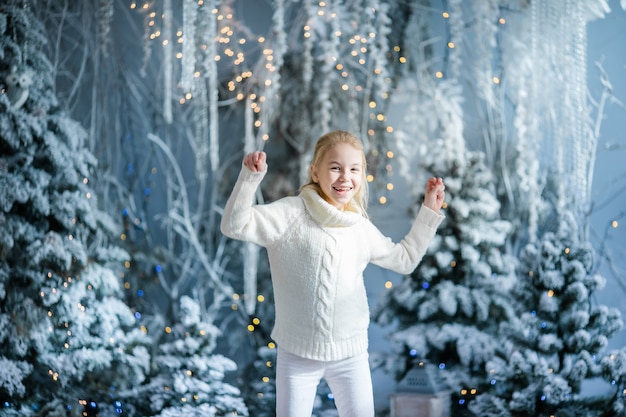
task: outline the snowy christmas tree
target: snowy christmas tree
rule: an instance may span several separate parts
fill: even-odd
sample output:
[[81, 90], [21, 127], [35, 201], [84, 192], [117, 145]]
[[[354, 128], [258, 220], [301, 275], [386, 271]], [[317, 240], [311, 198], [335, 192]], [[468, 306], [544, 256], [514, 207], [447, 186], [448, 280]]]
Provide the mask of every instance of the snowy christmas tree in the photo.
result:
[[[525, 308], [515, 320], [511, 320], [502, 327], [506, 339], [505, 348], [489, 361], [487, 368], [493, 388], [480, 396], [470, 407], [477, 415], [486, 416], [617, 416], [624, 412], [624, 364], [618, 365], [624, 358], [624, 352], [611, 352], [604, 359], [602, 355], [609, 338], [617, 333], [623, 326], [619, 310], [592, 303], [592, 295], [604, 286], [604, 278], [594, 272], [594, 250], [591, 245], [578, 237], [579, 227], [573, 214], [565, 212], [559, 217], [557, 230], [546, 232], [539, 241], [527, 244], [520, 255], [519, 280], [513, 293]], [[596, 377], [603, 377], [615, 387], [612, 394], [604, 398], [585, 398], [580, 395], [583, 382]]]
[[133, 404], [130, 415], [170, 417], [215, 416], [232, 415], [247, 416], [248, 412], [238, 388], [223, 380], [237, 369], [237, 365], [230, 359], [215, 353], [218, 338], [221, 332], [213, 324], [202, 320], [200, 305], [190, 297], [183, 295], [179, 306], [181, 321], [170, 327], [165, 325], [165, 331], [155, 338], [151, 370], [146, 383], [132, 387], [119, 394]]
[[66, 115], [55, 96], [51, 76], [51, 64], [41, 50], [46, 41], [42, 28], [32, 12], [33, 5], [28, 1], [9, 1], [0, 6], [0, 71], [3, 80], [0, 98], [0, 222], [3, 232], [0, 238], [0, 330], [2, 374], [0, 388], [4, 415], [79, 415], [96, 411], [115, 413], [115, 409], [122, 410], [124, 405], [115, 402], [118, 388], [127, 388], [142, 381], [148, 365], [147, 340], [137, 326], [133, 313], [122, 301], [122, 287], [118, 275], [129, 255], [109, 242], [118, 230], [110, 218], [100, 210], [89, 180], [98, 162], [84, 146], [87, 131]]
[[495, 197], [493, 176], [483, 163], [483, 156], [477, 152], [468, 152], [465, 159], [446, 159], [444, 147], [435, 145], [425, 169], [433, 175], [446, 178], [446, 219], [438, 230], [437, 236], [416, 270], [387, 292], [373, 313], [377, 322], [382, 325], [397, 325], [397, 329], [390, 337], [394, 347], [394, 354], [385, 359], [384, 367], [400, 379], [419, 361], [431, 362], [442, 370], [441, 375], [456, 398], [454, 415], [463, 415], [468, 401], [484, 388], [485, 364], [502, 348], [502, 340], [498, 334], [500, 326], [515, 317], [514, 302], [508, 293], [513, 283], [515, 261], [503, 251], [511, 228], [509, 223], [499, 218], [499, 204]]

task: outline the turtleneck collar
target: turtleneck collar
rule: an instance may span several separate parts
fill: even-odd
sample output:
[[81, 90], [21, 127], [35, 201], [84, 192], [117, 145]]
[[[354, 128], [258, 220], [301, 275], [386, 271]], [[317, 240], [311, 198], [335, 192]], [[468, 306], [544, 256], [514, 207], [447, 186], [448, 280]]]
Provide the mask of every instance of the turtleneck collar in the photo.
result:
[[304, 200], [305, 206], [315, 221], [323, 227], [348, 227], [356, 224], [365, 219], [358, 207], [352, 202], [346, 211], [341, 211], [326, 201], [312, 188], [306, 187], [301, 192], [300, 196]]

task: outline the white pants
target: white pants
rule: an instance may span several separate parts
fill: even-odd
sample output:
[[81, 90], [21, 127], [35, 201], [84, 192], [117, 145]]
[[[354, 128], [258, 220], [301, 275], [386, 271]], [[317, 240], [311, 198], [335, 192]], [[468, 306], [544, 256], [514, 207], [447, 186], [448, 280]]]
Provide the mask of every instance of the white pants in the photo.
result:
[[277, 353], [276, 384], [276, 417], [311, 417], [317, 388], [322, 378], [325, 379], [334, 396], [336, 406], [340, 417], [374, 417], [374, 406], [372, 382], [367, 353], [337, 361], [319, 361], [307, 359], [290, 353], [279, 348]]

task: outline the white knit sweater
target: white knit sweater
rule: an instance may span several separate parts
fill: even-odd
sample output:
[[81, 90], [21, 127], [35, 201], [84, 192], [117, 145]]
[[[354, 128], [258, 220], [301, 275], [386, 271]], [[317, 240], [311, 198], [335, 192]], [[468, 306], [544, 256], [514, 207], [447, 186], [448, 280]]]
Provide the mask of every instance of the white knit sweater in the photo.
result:
[[232, 238], [255, 243], [266, 248], [269, 258], [275, 302], [275, 325], [271, 335], [281, 348], [305, 358], [327, 361], [344, 359], [366, 352], [368, 344], [368, 329], [370, 316], [363, 276], [363, 272], [369, 262], [405, 275], [412, 272], [420, 261], [443, 218], [441, 214], [422, 206], [408, 234], [397, 244], [386, 237], [366, 218], [355, 212], [339, 210], [322, 199], [314, 190], [304, 189], [298, 197], [286, 197], [266, 205], [254, 205], [254, 195], [265, 173], [251, 171], [244, 166], [226, 206], [221, 223], [221, 232]]

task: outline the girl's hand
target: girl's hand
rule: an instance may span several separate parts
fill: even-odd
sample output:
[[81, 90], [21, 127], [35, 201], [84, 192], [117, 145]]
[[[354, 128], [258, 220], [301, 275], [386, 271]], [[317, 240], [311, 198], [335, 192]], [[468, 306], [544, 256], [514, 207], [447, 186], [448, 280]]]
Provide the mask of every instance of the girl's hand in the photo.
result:
[[445, 187], [442, 178], [436, 178], [432, 177], [428, 179], [426, 184], [424, 200], [424, 205], [437, 212], [440, 210], [444, 202], [445, 196]]
[[249, 169], [253, 172], [264, 172], [267, 170], [266, 157], [266, 153], [261, 151], [256, 151], [246, 155], [243, 160], [243, 164]]

